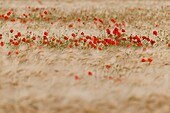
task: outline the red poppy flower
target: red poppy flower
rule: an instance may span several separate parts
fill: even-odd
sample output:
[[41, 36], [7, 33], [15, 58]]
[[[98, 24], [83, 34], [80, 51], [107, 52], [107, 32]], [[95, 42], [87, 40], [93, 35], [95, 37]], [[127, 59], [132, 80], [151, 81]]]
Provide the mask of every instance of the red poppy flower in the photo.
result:
[[43, 36], [44, 40], [48, 39], [47, 38], [47, 36]]
[[10, 33], [13, 33], [15, 31], [12, 29], [11, 28]]
[[82, 33], [80, 34], [84, 36], [84, 32], [80, 32]]
[[4, 42], [1, 42], [0, 45], [3, 46], [4, 46]]
[[158, 34], [159, 33], [155, 30], [154, 29], [153, 33], [156, 37]]
[[78, 18], [78, 22], [82, 21], [80, 20], [82, 19]]
[[148, 61], [151, 63], [153, 60], [150, 58], [148, 58]]
[[119, 45], [119, 41], [116, 41], [115, 43], [118, 47]]
[[[59, 42], [61, 46], [63, 43], [62, 41]], [[49, 44], [49, 43], [48, 42], [48, 44]]]
[[125, 32], [125, 29], [122, 29], [122, 32]]
[[119, 37], [122, 35], [119, 31], [117, 34], [118, 38]]
[[113, 77], [111, 76], [109, 76], [109, 80], [113, 80]]
[[106, 65], [106, 68], [109, 69], [110, 69], [111, 66], [110, 65]]
[[146, 38], [146, 39], [149, 43], [150, 39], [150, 38]]
[[87, 39], [83, 39], [84, 43], [87, 42]]
[[20, 37], [21, 35], [20, 31], [19, 33], [18, 31], [17, 36]]
[[96, 45], [92, 44], [94, 45], [92, 45], [94, 49], [97, 49]]
[[146, 48], [143, 48], [143, 51], [146, 51]]
[[139, 36], [137, 36], [137, 35], [133, 38], [137, 40], [137, 42], [141, 42]]
[[47, 36], [48, 36], [48, 32], [44, 32], [44, 35]]
[[36, 37], [32, 37], [32, 40], [36, 40]]
[[170, 43], [169, 42], [168, 47], [170, 47]]
[[5, 16], [5, 20], [8, 20], [10, 18], [7, 16]]
[[94, 21], [97, 21], [97, 18], [94, 18]]
[[71, 37], [76, 37], [76, 34], [74, 33], [70, 34], [73, 36]]
[[69, 48], [73, 48], [73, 46], [71, 45], [69, 45]]
[[15, 52], [18, 56], [19, 52], [18, 51]]
[[143, 57], [141, 61], [142, 62], [146, 62], [146, 61]]
[[126, 47], [126, 48], [130, 48], [131, 46], [129, 43]]
[[138, 43], [138, 47], [141, 47], [142, 45], [142, 43]]
[[142, 38], [144, 41], [147, 37], [146, 36], [142, 36]]
[[73, 27], [73, 24], [69, 24], [68, 28], [69, 26], [70, 28]]
[[22, 41], [25, 42], [26, 40], [26, 38], [22, 38]]
[[86, 38], [87, 39], [91, 39], [91, 37], [87, 35]]
[[99, 19], [99, 22], [103, 24], [103, 20]]
[[18, 42], [14, 42], [14, 45], [17, 46], [20, 44]]
[[126, 38], [122, 38], [123, 41], [126, 41]]
[[66, 36], [63, 37], [65, 38], [63, 39], [68, 40], [68, 37]]
[[115, 34], [115, 35], [119, 32], [117, 27], [113, 30], [113, 34]]
[[10, 39], [11, 44], [13, 41], [13, 39]]
[[9, 16], [11, 13], [12, 12], [8, 12], [7, 15]]
[[111, 33], [110, 29], [106, 29], [107, 34], [110, 34]]
[[91, 76], [92, 76], [92, 72], [88, 72], [88, 75]]
[[74, 76], [75, 80], [79, 80], [81, 78], [77, 75]]
[[26, 40], [27, 43], [30, 43], [30, 40]]
[[9, 51], [8, 54], [9, 55], [12, 53]]
[[44, 14], [47, 15], [49, 13], [46, 11], [44, 11]]
[[115, 23], [117, 22], [113, 19], [110, 20], [114, 23]]
[[103, 49], [101, 47], [97, 47], [99, 48], [97, 49], [101, 51]]
[[76, 48], [78, 46], [80, 45], [77, 43], [75, 43]]
[[155, 42], [156, 41], [152, 40], [149, 42], [153, 45]]
[[12, 19], [9, 21], [14, 22], [15, 22], [15, 19]]

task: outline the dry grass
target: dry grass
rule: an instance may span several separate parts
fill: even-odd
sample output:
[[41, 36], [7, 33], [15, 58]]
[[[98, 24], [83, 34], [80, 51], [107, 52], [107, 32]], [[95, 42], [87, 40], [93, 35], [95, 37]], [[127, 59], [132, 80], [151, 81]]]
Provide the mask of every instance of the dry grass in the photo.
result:
[[[102, 51], [97, 51], [93, 49], [88, 49], [84, 50], [78, 49], [67, 49], [45, 48], [39, 49], [36, 47], [25, 49], [24, 45], [18, 48], [22, 50], [19, 55], [15, 55], [7, 56], [8, 48], [4, 48], [0, 47], [0, 102], [0, 113], [169, 113], [170, 111], [170, 49], [164, 44], [149, 48], [145, 51], [141, 48], [132, 48], [128, 49], [123, 47], [112, 47]], [[40, 3], [32, 0], [28, 1], [22, 0], [13, 1], [7, 0], [2, 0], [0, 3], [0, 15], [13, 7], [16, 13], [15, 18], [19, 15], [28, 11], [27, 6], [43, 8], [50, 12], [50, 16], [53, 20], [66, 15], [67, 20], [61, 20], [56, 22], [52, 25], [47, 22], [36, 15], [32, 17], [36, 21], [32, 23], [22, 24], [19, 22], [12, 23], [8, 21], [0, 20], [0, 33], [2, 33], [6, 36], [4, 40], [7, 41], [9, 38], [6, 33], [12, 28], [23, 33], [23, 34], [27, 32], [26, 27], [30, 27], [29, 31], [33, 31], [37, 35], [41, 35], [44, 31], [48, 30], [51, 34], [56, 33], [58, 37], [64, 34], [70, 34], [74, 31], [80, 30], [85, 32], [90, 35], [96, 35], [101, 37], [104, 35], [102, 30], [92, 25], [94, 16], [102, 19], [106, 25], [110, 18], [115, 18], [119, 22], [125, 21], [126, 24], [127, 34], [132, 34], [149, 35], [154, 39], [152, 35], [152, 30], [162, 30], [166, 33], [160, 37], [164, 38], [165, 34], [169, 34], [170, 28], [170, 2], [157, 0], [151, 1], [146, 0], [142, 1], [137, 0], [135, 1], [117, 1], [109, 0], [106, 2], [99, 0], [91, 0], [85, 1], [69, 0], [65, 1], [57, 0], [50, 1], [44, 0]], [[82, 21], [85, 21], [86, 16], [90, 16], [85, 26], [80, 26], [79, 24], [75, 24], [73, 28], [68, 28], [68, 25], [74, 23], [78, 18], [82, 18]], [[141, 63], [141, 58], [150, 58], [154, 59], [152, 63]], [[75, 80], [74, 77], [76, 75], [80, 76], [80, 80]], [[108, 64], [112, 67], [108, 70], [104, 66]], [[88, 71], [93, 72], [93, 76], [88, 76]], [[112, 80], [108, 80], [107, 76], [113, 76]], [[154, 27], [157, 23], [160, 27]], [[51, 9], [56, 7], [56, 10]], [[170, 39], [168, 36], [168, 42]]]

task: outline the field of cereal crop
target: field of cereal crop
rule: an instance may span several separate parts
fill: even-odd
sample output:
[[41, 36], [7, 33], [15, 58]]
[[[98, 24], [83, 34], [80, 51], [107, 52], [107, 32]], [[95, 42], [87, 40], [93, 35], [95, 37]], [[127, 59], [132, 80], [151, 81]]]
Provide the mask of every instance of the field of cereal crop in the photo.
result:
[[166, 0], [76, 0], [1, 0], [0, 3], [0, 113], [170, 113], [170, 1]]

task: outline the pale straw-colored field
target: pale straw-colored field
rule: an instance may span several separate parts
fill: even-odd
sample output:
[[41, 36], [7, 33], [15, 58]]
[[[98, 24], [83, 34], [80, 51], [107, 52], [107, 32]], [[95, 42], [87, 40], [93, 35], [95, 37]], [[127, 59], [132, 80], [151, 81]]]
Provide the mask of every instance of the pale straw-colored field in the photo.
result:
[[[166, 44], [170, 43], [170, 2], [166, 0], [119, 0], [71, 0], [0, 0], [0, 15], [6, 14], [12, 7], [13, 17], [16, 22], [12, 22], [8, 19], [5, 20], [0, 16], [0, 33], [3, 37], [0, 41], [5, 42], [4, 46], [0, 45], [0, 113], [170, 113], [170, 47]], [[48, 35], [57, 38], [67, 34], [69, 38], [74, 31], [79, 38], [82, 31], [87, 35], [105, 38], [105, 28], [99, 26], [106, 26], [112, 17], [119, 23], [125, 21], [126, 36], [134, 35], [147, 36], [154, 40], [158, 40], [153, 46], [149, 45], [140, 47], [133, 47], [128, 48], [123, 46], [110, 46], [100, 51], [92, 48], [88, 48], [82, 49], [83, 44], [76, 47], [70, 48], [63, 46], [58, 46], [54, 47], [35, 44], [28, 46], [30, 44], [21, 44], [17, 46], [8, 45], [10, 38], [20, 31], [22, 37], [28, 36], [29, 32], [33, 32], [30, 36], [43, 36], [43, 32], [48, 32]], [[47, 11], [47, 16], [53, 20], [49, 22], [38, 17], [36, 11], [30, 11], [29, 6], [33, 9], [39, 8], [40, 12]], [[25, 24], [17, 19], [25, 13], [32, 13]], [[104, 25], [100, 23], [96, 25], [93, 19], [95, 17], [104, 20]], [[142, 62], [143, 57], [145, 59], [151, 58], [152, 62]], [[158, 37], [153, 35], [154, 30], [158, 31]], [[58, 17], [65, 17], [65, 20], [57, 20]], [[79, 17], [84, 24], [76, 21]], [[9, 33], [11, 29], [15, 30], [13, 34]], [[67, 27], [72, 23], [74, 27]], [[114, 25], [109, 28], [114, 30]], [[87, 15], [90, 19], [86, 20]], [[7, 55], [10, 50], [11, 54]]]

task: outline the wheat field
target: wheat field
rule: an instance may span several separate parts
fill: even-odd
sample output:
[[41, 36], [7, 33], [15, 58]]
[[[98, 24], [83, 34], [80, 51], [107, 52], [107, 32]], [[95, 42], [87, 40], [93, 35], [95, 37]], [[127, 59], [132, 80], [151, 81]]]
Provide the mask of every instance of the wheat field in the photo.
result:
[[[170, 113], [170, 2], [166, 0], [102, 0], [35, 0], [1, 0], [0, 3], [0, 113]], [[121, 32], [112, 30], [118, 27]], [[146, 42], [143, 36], [149, 37]], [[141, 41], [134, 41], [139, 37]], [[129, 36], [133, 37], [130, 41]], [[126, 40], [124, 43], [120, 40]]]

